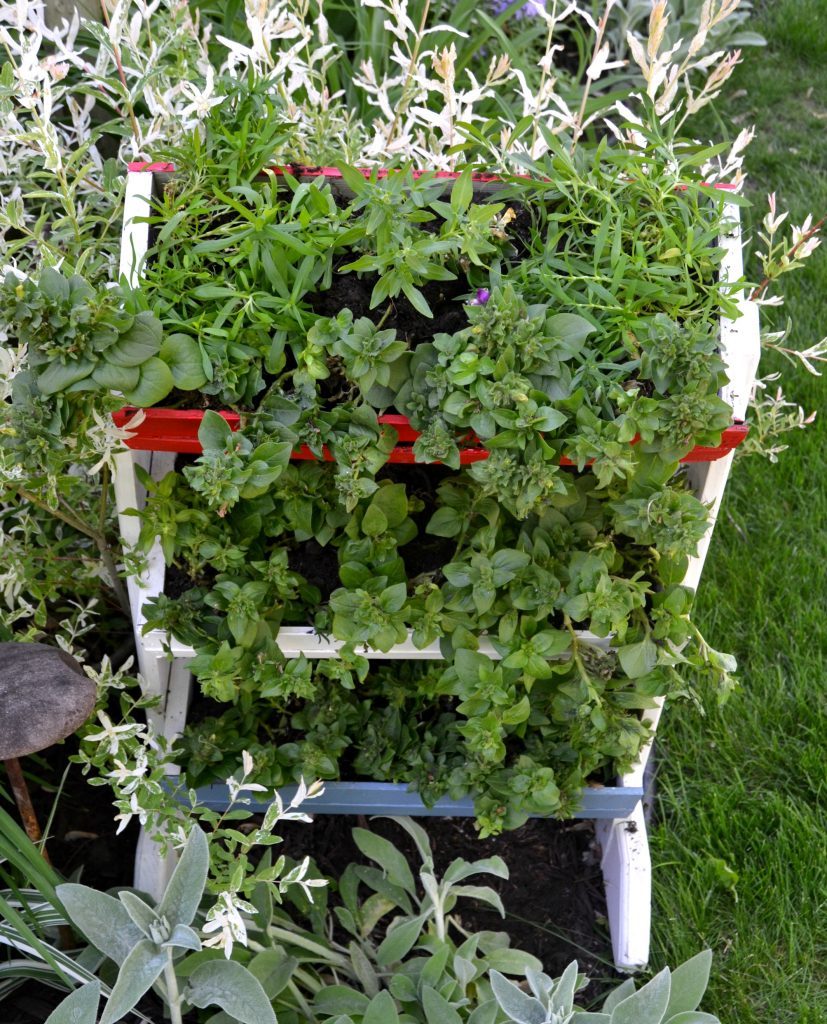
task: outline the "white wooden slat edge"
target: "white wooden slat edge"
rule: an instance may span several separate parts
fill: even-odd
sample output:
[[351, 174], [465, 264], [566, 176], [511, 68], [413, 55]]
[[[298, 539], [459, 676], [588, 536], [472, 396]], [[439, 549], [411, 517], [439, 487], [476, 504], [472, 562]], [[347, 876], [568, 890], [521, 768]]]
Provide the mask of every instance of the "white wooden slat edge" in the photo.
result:
[[[337, 657], [346, 642], [316, 632], [312, 626], [287, 626], [280, 629], [276, 637], [277, 643], [286, 657], [295, 657], [303, 654], [309, 658], [324, 658]], [[407, 639], [384, 652], [357, 645], [356, 651], [376, 660], [443, 660], [438, 641], [420, 649], [413, 643], [412, 634], [409, 630]], [[176, 640], [161, 630], [153, 630], [142, 636], [142, 644], [147, 654], [160, 655], [169, 650], [175, 659], [191, 659], [196, 655], [193, 648]], [[610, 642], [609, 638], [600, 638], [587, 631], [578, 631], [579, 639], [607, 649]], [[489, 638], [481, 637], [479, 643], [479, 652], [495, 660], [500, 657]]]
[[137, 286], [149, 243], [149, 223], [137, 223], [135, 218], [144, 218], [151, 214], [151, 198], [153, 183], [153, 173], [148, 171], [128, 171], [126, 181], [123, 227], [120, 253], [119, 274], [132, 288]]
[[617, 969], [630, 973], [638, 970], [648, 964], [650, 943], [652, 866], [642, 802], [638, 802], [633, 813], [624, 819], [598, 820], [594, 822], [597, 837], [601, 847], [601, 866], [604, 882], [614, 963]]
[[[732, 406], [734, 418], [745, 419], [752, 392], [761, 352], [759, 314], [758, 306], [752, 302], [744, 289], [738, 298], [737, 303], [741, 316], [734, 320], [723, 318], [721, 322], [721, 354], [726, 364], [730, 382], [723, 390], [723, 397]], [[738, 281], [743, 275], [742, 230], [739, 207], [729, 202], [726, 206], [726, 216], [732, 227], [720, 240], [725, 253], [721, 266], [721, 278], [727, 281]]]

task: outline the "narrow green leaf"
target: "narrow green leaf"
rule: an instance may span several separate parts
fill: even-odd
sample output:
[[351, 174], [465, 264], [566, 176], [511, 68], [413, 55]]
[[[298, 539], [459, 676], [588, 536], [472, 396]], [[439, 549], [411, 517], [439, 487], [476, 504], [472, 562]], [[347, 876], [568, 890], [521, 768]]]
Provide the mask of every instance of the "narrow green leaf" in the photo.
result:
[[392, 883], [399, 886], [412, 895], [416, 892], [414, 878], [407, 861], [403, 854], [388, 840], [362, 828], [355, 828], [352, 833], [354, 841], [362, 853], [377, 863]]
[[192, 828], [189, 837], [158, 908], [159, 915], [166, 918], [171, 926], [179, 924], [191, 925], [202, 898], [207, 877], [209, 862], [209, 852], [206, 834], [197, 825]]
[[149, 927], [159, 923], [159, 917], [155, 910], [136, 894], [126, 890], [118, 893], [118, 898], [127, 911], [132, 921], [141, 931], [145, 937], [152, 938]]
[[712, 960], [712, 951], [708, 949], [702, 951], [673, 970], [671, 976], [670, 996], [665, 1016], [666, 1020], [680, 1013], [697, 1010], [708, 984]]
[[121, 966], [132, 949], [143, 937], [143, 933], [131, 919], [126, 909], [119, 900], [105, 893], [74, 883], [67, 883], [57, 886], [57, 895], [65, 907], [71, 921], [95, 947]]
[[509, 870], [502, 858], [498, 856], [487, 858], [472, 862], [468, 862], [458, 858], [451, 862], [443, 876], [443, 884], [450, 884], [461, 881], [476, 874], [489, 874], [505, 879], [509, 879]]
[[468, 166], [459, 176], [455, 181], [451, 190], [450, 203], [452, 210], [456, 213], [461, 213], [466, 211], [472, 200], [473, 195], [472, 168]]
[[513, 1024], [547, 1024], [547, 1016], [542, 1004], [538, 1000], [524, 992], [515, 984], [507, 979], [498, 970], [491, 970], [490, 977], [492, 990], [501, 1009]]
[[383, 990], [372, 999], [363, 1017], [363, 1024], [398, 1024], [399, 1017], [393, 997], [387, 990]]
[[602, 1008], [603, 1012], [610, 1015], [614, 1008], [622, 1001], [627, 998], [636, 991], [636, 985], [634, 979], [630, 977], [625, 979], [619, 986], [611, 991], [604, 1001]]
[[429, 986], [424, 986], [422, 992], [422, 1002], [428, 1024], [462, 1024], [462, 1018], [454, 1007], [441, 995], [433, 988]]
[[612, 1011], [611, 1024], [639, 1024], [643, 1021], [660, 1024], [668, 1004], [670, 992], [670, 973], [668, 968], [664, 968], [661, 972], [630, 996], [617, 1004]]
[[257, 978], [269, 999], [274, 999], [286, 986], [291, 979], [298, 965], [298, 961], [294, 958], [286, 955], [282, 950], [266, 949], [256, 955], [248, 966], [251, 973]]
[[422, 931], [423, 926], [429, 915], [426, 913], [409, 920], [398, 918], [394, 920], [403, 922], [389, 929], [386, 937], [377, 949], [376, 958], [381, 965], [386, 966], [402, 960], [415, 945]]

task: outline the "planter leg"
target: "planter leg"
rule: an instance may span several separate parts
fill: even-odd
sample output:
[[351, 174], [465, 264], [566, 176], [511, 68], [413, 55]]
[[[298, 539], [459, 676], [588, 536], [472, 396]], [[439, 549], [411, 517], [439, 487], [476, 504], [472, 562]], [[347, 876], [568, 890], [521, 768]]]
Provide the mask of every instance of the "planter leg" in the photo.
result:
[[628, 818], [595, 822], [596, 832], [602, 848], [602, 865], [614, 961], [618, 970], [631, 973], [645, 966], [649, 957], [651, 914], [651, 862], [642, 801]]
[[171, 745], [183, 733], [186, 724], [192, 684], [192, 678], [189, 668], [190, 658], [175, 657], [168, 666], [169, 673], [166, 688], [163, 731], [167, 740]]
[[163, 854], [160, 845], [148, 836], [145, 830], [141, 828], [136, 851], [134, 873], [134, 884], [135, 888], [150, 895], [156, 902], [161, 899], [177, 862], [177, 856], [173, 851]]

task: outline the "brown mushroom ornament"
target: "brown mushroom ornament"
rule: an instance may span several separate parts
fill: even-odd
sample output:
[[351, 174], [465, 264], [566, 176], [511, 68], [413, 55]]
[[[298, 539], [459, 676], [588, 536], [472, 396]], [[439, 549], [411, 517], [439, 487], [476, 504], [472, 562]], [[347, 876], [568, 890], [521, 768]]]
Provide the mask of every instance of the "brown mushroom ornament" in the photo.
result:
[[27, 833], [34, 842], [40, 841], [41, 834], [18, 758], [41, 751], [71, 735], [89, 718], [95, 707], [96, 688], [75, 659], [58, 648], [36, 643], [0, 642], [0, 757], [5, 763], [9, 781]]

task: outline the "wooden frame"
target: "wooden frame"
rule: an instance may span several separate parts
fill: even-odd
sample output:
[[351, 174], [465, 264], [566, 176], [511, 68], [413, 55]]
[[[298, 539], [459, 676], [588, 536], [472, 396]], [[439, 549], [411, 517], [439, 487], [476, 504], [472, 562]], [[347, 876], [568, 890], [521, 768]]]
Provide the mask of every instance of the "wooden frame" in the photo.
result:
[[[651, 865], [643, 810], [644, 774], [651, 751], [651, 742], [643, 749], [633, 769], [617, 781], [617, 786], [585, 790], [579, 816], [594, 818], [600, 843], [614, 958], [619, 969], [636, 970], [648, 962], [651, 909]], [[171, 740], [184, 729], [190, 686], [187, 664], [195, 652], [159, 631], [143, 632], [142, 602], [163, 590], [164, 562], [157, 542], [147, 559], [145, 572], [127, 580], [142, 674], [147, 691], [160, 697], [159, 707], [150, 715], [156, 729]], [[441, 801], [429, 809], [404, 785], [363, 782], [326, 783], [326, 795], [313, 801], [314, 813], [352, 813], [472, 815], [471, 800]], [[721, 320], [720, 349], [730, 379], [721, 396], [731, 405], [735, 422], [744, 420], [761, 351], [757, 307], [742, 295], [738, 321]], [[130, 284], [137, 285], [149, 242], [148, 224], [137, 221], [148, 214], [154, 173], [171, 169], [166, 165], [141, 165], [128, 173], [120, 271]], [[127, 508], [140, 507], [145, 497], [133, 469], [140, 463], [155, 479], [172, 469], [174, 455], [156, 451], [127, 451], [117, 456], [114, 480], [122, 536], [127, 548], [136, 545], [139, 529], [138, 519], [123, 514]], [[710, 506], [710, 524], [684, 579], [685, 586], [697, 589], [734, 455], [730, 449], [714, 461], [697, 462], [686, 469], [697, 497]], [[306, 627], [282, 628], [277, 639], [286, 656], [336, 657], [341, 644]], [[136, 866], [136, 886], [160, 893], [171, 865], [161, 859], [154, 845], [141, 838]], [[731, 227], [720, 240], [726, 252], [720, 272], [727, 281], [739, 281], [743, 275], [739, 207], [728, 203], [726, 218]], [[438, 644], [419, 650], [409, 640], [387, 652], [367, 654], [384, 659], [439, 659]], [[226, 787], [212, 785], [198, 792], [209, 807], [226, 805]], [[663, 707], [663, 699], [645, 716], [655, 733]], [[497, 654], [484, 638], [480, 649], [491, 656]]]

